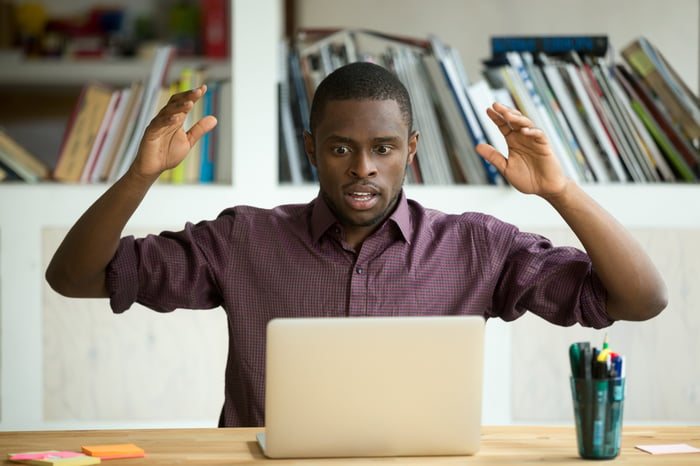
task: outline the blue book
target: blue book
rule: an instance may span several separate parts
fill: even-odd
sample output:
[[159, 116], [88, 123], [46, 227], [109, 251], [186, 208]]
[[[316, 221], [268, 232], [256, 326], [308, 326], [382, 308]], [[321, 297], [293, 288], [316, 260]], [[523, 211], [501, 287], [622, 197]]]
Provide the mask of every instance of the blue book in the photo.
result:
[[608, 36], [604, 35], [530, 35], [522, 35], [518, 36], [491, 36], [491, 51], [493, 57], [498, 57], [503, 55], [508, 52], [530, 52], [534, 54], [541, 52], [552, 55], [559, 55], [574, 51], [586, 55], [605, 56], [608, 51]]
[[[199, 177], [199, 182], [204, 183], [210, 183], [214, 181], [214, 162], [215, 154], [214, 133], [211, 131], [204, 135], [200, 141], [201, 147], [201, 151]], [[216, 100], [218, 97], [218, 83], [215, 82], [208, 85], [208, 90], [204, 96], [203, 115], [209, 115], [213, 114], [216, 106]], [[222, 130], [220, 127], [218, 130]]]

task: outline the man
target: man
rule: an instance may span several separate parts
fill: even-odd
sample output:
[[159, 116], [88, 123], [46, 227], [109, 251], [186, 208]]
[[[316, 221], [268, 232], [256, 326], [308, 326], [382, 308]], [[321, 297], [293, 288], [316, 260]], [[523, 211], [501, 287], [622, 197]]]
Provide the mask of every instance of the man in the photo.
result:
[[182, 126], [193, 103], [202, 97], [206, 87], [175, 95], [148, 126], [133, 166], [76, 223], [56, 252], [46, 274], [51, 287], [64, 295], [78, 297], [109, 297], [114, 312], [123, 312], [136, 302], [158, 310], [222, 307], [228, 315], [229, 339], [225, 400], [220, 426], [259, 426], [264, 422], [264, 339], [266, 323], [273, 317], [473, 314], [512, 320], [529, 310], [558, 325], [580, 324], [600, 328], [618, 319], [641, 320], [656, 316], [666, 305], [666, 286], [646, 254], [626, 230], [570, 180], [565, 177], [545, 135], [517, 111], [496, 103], [487, 113], [508, 141], [508, 158], [486, 143], [476, 147], [481, 156], [490, 161], [517, 190], [542, 196], [562, 215], [581, 241], [588, 254], [573, 248], [555, 248], [548, 240], [482, 214], [447, 215], [406, 199], [402, 188], [406, 171], [416, 154], [419, 134], [412, 130], [411, 103], [405, 87], [388, 71], [377, 65], [358, 63], [337, 69], [320, 84], [313, 99], [309, 131], [303, 134], [309, 161], [318, 169], [320, 195], [307, 205], [287, 205], [268, 210], [242, 206], [227, 209], [215, 220], [186, 225], [184, 231], [139, 239], [120, 237], [124, 226], [160, 173], [179, 164], [195, 142], [217, 124], [214, 118], [206, 115], [187, 132]]

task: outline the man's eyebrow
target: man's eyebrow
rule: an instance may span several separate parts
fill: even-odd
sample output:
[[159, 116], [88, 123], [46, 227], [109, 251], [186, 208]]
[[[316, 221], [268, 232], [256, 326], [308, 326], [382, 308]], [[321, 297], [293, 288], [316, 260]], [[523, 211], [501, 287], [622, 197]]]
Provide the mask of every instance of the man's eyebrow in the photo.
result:
[[[356, 141], [350, 138], [345, 136], [335, 135], [329, 135], [325, 140], [328, 142], [352, 144], [356, 143]], [[376, 144], [387, 143], [391, 143], [396, 141], [401, 138], [398, 136], [380, 136], [372, 139], [372, 142]]]
[[381, 143], [396, 142], [394, 141], [401, 139], [397, 136], [385, 136], [381, 137], [377, 137], [373, 139], [373, 142], [377, 143]]
[[336, 135], [331, 135], [326, 138], [326, 141], [332, 142], [347, 143], [353, 143], [354, 141], [350, 138], [344, 136]]

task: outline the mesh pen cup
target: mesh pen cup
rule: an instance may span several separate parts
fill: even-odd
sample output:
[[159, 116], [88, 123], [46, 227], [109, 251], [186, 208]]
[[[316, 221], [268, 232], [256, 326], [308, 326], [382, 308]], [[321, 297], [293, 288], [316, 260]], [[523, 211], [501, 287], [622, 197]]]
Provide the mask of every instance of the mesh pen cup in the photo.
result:
[[625, 378], [590, 379], [570, 377], [573, 402], [576, 431], [579, 454], [582, 458], [591, 459], [610, 459], [619, 455], [621, 436], [625, 387]]

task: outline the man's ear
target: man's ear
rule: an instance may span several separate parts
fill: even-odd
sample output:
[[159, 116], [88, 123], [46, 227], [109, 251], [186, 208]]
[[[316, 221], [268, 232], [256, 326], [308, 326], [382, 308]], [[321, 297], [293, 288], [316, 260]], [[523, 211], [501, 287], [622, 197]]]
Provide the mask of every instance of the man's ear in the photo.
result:
[[316, 159], [315, 148], [313, 136], [310, 132], [305, 130], [303, 133], [304, 145], [306, 154], [308, 159], [312, 166], [317, 167]]
[[408, 140], [408, 150], [407, 165], [410, 165], [413, 161], [417, 151], [419, 135], [419, 132], [414, 130], [414, 131], [410, 133]]

